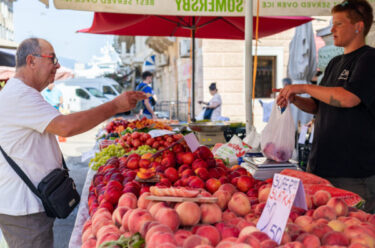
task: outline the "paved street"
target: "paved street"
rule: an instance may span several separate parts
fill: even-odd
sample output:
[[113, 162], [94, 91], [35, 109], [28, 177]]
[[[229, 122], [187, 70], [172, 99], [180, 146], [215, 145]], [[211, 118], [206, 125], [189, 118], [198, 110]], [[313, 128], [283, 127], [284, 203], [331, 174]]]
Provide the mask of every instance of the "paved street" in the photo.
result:
[[[95, 128], [85, 133], [67, 139], [66, 142], [61, 142], [60, 145], [62, 151], [68, 167], [70, 170], [70, 175], [74, 180], [80, 193], [84, 184], [86, 176], [88, 169], [88, 161], [81, 162], [81, 154], [88, 151], [92, 149], [95, 143], [95, 136], [102, 125], [100, 125]], [[74, 225], [78, 208], [78, 206], [73, 213], [66, 219], [60, 220], [61, 219], [56, 220], [54, 228], [54, 236], [55, 240], [54, 244], [54, 248], [67, 248], [69, 243], [70, 238]]]

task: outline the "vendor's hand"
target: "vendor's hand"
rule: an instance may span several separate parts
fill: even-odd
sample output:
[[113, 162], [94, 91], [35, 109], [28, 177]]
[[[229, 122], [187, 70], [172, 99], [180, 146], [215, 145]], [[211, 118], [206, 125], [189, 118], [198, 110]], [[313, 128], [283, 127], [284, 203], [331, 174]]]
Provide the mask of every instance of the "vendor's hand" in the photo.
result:
[[198, 101], [199, 104], [202, 104], [204, 102], [202, 101]]
[[295, 100], [296, 94], [302, 94], [306, 92], [305, 90], [305, 86], [307, 85], [299, 84], [297, 85], [288, 85], [279, 91], [280, 93], [277, 98], [277, 99], [276, 103], [281, 107], [286, 107], [289, 100], [292, 104]]
[[147, 98], [147, 96], [144, 92], [138, 91], [128, 91], [123, 93], [114, 99], [112, 100], [115, 105], [115, 106], [117, 113], [125, 112], [129, 111], [135, 107], [138, 101], [139, 101], [143, 100]]

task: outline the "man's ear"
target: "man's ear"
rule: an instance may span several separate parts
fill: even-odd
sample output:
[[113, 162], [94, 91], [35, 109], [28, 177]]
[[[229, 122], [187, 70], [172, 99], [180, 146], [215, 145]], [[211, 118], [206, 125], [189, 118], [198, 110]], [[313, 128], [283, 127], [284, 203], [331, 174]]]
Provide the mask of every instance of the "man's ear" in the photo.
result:
[[360, 21], [356, 23], [355, 26], [356, 30], [358, 30], [358, 32], [362, 32], [364, 29], [364, 22], [362, 21]]
[[33, 67], [35, 64], [35, 60], [34, 56], [30, 55], [29, 54], [26, 58], [26, 65], [31, 66]]

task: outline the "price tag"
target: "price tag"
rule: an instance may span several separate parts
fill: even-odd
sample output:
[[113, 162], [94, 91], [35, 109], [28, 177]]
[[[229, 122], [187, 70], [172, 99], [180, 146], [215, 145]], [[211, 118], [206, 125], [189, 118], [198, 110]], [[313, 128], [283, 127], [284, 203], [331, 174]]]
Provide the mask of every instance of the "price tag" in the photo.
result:
[[268, 197], [266, 205], [259, 220], [257, 224], [257, 228], [261, 231], [267, 233], [271, 239], [280, 244], [284, 231], [291, 209], [293, 205], [300, 208], [307, 209], [304, 189], [301, 181], [297, 178], [287, 176], [279, 174], [274, 174], [273, 183], [270, 193]]
[[301, 128], [299, 137], [298, 142], [298, 144], [305, 144], [307, 131], [308, 131], [308, 127], [304, 125]]
[[166, 135], [171, 135], [175, 134], [175, 132], [167, 130], [157, 129], [156, 129], [149, 131], [148, 134], [151, 135], [152, 139], [153, 138]]
[[185, 135], [184, 138], [191, 151], [194, 152], [200, 145], [200, 144], [194, 133], [192, 133]]

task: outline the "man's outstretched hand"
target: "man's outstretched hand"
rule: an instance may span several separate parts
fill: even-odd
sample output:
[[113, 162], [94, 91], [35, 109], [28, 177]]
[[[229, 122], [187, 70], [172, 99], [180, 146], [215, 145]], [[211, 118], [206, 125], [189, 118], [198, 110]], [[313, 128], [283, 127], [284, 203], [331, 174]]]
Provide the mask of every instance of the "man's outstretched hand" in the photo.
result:
[[147, 96], [144, 92], [140, 91], [127, 91], [118, 96], [114, 99], [113, 100], [116, 110], [117, 113], [126, 112], [131, 110], [136, 106], [137, 102], [143, 100], [147, 98]]

